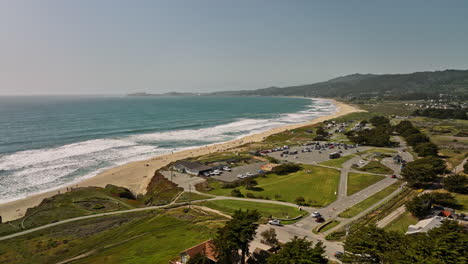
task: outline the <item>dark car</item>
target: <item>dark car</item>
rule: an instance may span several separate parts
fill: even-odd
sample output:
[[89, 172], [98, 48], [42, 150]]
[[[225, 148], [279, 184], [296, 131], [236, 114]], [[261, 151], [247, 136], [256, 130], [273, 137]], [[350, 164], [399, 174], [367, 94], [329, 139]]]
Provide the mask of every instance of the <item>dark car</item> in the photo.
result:
[[326, 220], [322, 217], [317, 217], [315, 220], [316, 222], [321, 223], [325, 221]]
[[336, 251], [334, 254], [335, 258], [336, 258], [340, 260], [341, 260], [344, 254], [344, 253], [340, 251]]

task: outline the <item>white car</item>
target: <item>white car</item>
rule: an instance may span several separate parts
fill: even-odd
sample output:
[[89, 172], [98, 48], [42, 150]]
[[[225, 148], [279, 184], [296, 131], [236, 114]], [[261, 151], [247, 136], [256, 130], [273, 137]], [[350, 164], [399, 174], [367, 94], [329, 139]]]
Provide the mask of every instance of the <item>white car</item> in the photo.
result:
[[224, 169], [222, 170], [226, 171], [230, 171], [232, 170], [228, 167], [226, 166], [222, 168]]
[[244, 174], [249, 177], [254, 175], [250, 172], [248, 172]]
[[312, 215], [312, 217], [317, 218], [315, 217], [319, 217], [322, 215], [318, 212], [313, 212]]
[[359, 161], [360, 164], [364, 164], [367, 163], [363, 160]]
[[275, 220], [270, 220], [269, 219], [268, 224], [272, 225], [281, 226], [281, 221], [277, 219], [273, 219]]

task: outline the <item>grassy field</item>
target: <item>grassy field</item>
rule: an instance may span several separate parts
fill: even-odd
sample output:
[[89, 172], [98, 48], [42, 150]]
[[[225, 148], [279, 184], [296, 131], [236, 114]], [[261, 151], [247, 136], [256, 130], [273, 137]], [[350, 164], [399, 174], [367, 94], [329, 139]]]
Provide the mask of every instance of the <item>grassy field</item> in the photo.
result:
[[191, 193], [185, 192], [175, 201], [178, 203], [191, 201], [200, 200], [211, 198], [212, 198], [211, 196], [195, 193]]
[[339, 158], [337, 159], [331, 159], [320, 163], [318, 163], [322, 165], [334, 167], [338, 168], [342, 168], [343, 163], [344, 163], [349, 160], [357, 156], [350, 154], [352, 155], [347, 155]]
[[361, 212], [365, 210], [374, 204], [383, 199], [392, 193], [399, 188], [400, 184], [401, 183], [397, 182], [391, 185], [371, 196], [359, 203], [339, 214], [339, 216], [345, 218], [349, 218], [353, 217]]
[[407, 231], [409, 225], [417, 224], [418, 220], [416, 217], [412, 216], [410, 212], [406, 211], [404, 213], [387, 226], [384, 228], [388, 231], [396, 231], [404, 233]]
[[355, 169], [360, 171], [372, 173], [381, 174], [393, 174], [393, 170], [389, 168], [381, 163], [377, 161], [369, 161], [365, 166], [356, 168]]
[[270, 217], [284, 219], [291, 219], [302, 215], [305, 211], [300, 211], [298, 208], [289, 206], [267, 203], [262, 203], [245, 201], [235, 200], [216, 200], [212, 201], [208, 201], [196, 204], [199, 205], [204, 206], [230, 214], [239, 209], [246, 210], [256, 210], [260, 213], [263, 218], [268, 218]]
[[0, 263], [14, 264], [19, 263], [56, 263], [79, 255], [88, 254], [88, 256], [73, 262], [90, 264], [105, 263], [165, 263], [177, 256], [180, 251], [213, 237], [216, 228], [222, 226], [224, 218], [216, 214], [203, 213], [193, 210], [184, 213], [182, 207], [164, 212], [142, 212], [131, 214], [109, 216], [66, 224], [36, 232], [0, 243]]
[[119, 197], [119, 195], [124, 195], [127, 193], [121, 188], [113, 186], [105, 188], [92, 187], [80, 188], [45, 199], [41, 204], [28, 210], [25, 217], [6, 223], [0, 224], [0, 235], [4, 235], [62, 220], [70, 218], [98, 213], [114, 211], [125, 210], [145, 206], [142, 202], [138, 200]]
[[353, 194], [368, 187], [379, 181], [384, 179], [386, 177], [384, 176], [370, 174], [358, 173], [351, 172], [348, 174], [347, 193], [348, 196]]
[[[269, 174], [265, 177], [258, 177], [255, 179], [258, 183], [255, 190], [248, 190], [244, 187], [237, 187], [244, 196], [250, 193], [256, 197], [266, 199], [274, 199], [294, 203], [296, 198], [300, 196], [304, 197], [306, 201], [315, 206], [323, 206], [332, 202], [336, 199], [335, 191], [337, 191], [339, 180], [339, 170], [310, 165], [302, 165], [303, 170], [287, 175], [281, 176], [274, 174]], [[232, 188], [222, 189], [220, 183], [215, 181], [210, 181], [209, 183], [212, 190], [206, 192], [209, 194], [227, 196], [231, 195]]]

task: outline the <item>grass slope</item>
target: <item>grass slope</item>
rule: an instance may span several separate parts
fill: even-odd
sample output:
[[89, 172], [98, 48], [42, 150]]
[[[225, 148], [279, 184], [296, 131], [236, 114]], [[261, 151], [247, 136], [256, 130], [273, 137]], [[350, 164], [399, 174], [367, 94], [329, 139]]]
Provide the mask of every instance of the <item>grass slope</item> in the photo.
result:
[[[274, 174], [269, 174], [265, 177], [257, 177], [256, 180], [258, 183], [257, 190], [246, 190], [245, 187], [237, 187], [244, 195], [251, 193], [257, 197], [261, 196], [264, 198], [275, 199], [295, 203], [295, 199], [300, 196], [304, 197], [306, 201], [310, 201], [313, 206], [323, 206], [332, 202], [336, 199], [335, 191], [337, 191], [339, 180], [339, 170], [310, 165], [302, 165], [303, 170], [287, 175], [281, 176]], [[208, 194], [227, 196], [231, 195], [232, 188], [222, 189], [220, 182], [211, 181], [210, 185], [213, 189], [207, 192]]]
[[416, 217], [412, 216], [410, 212], [406, 211], [405, 212], [391, 223], [384, 228], [388, 231], [395, 231], [405, 233], [407, 230], [409, 225], [417, 224], [418, 220]]
[[66, 224], [36, 232], [0, 243], [0, 263], [14, 264], [19, 263], [55, 263], [88, 253], [88, 256], [73, 262], [90, 264], [105, 263], [138, 263], [142, 264], [165, 263], [177, 256], [180, 251], [197, 244], [212, 237], [217, 227], [221, 226], [223, 218], [217, 214], [203, 213], [193, 210], [186, 213], [180, 208], [164, 212], [141, 212], [129, 214], [109, 216]]
[[215, 200], [213, 201], [208, 201], [197, 204], [198, 205], [204, 206], [230, 214], [235, 213], [233, 212], [240, 209], [245, 210], [256, 210], [260, 213], [262, 217], [267, 218], [271, 216], [274, 218], [291, 219], [300, 216], [305, 212], [299, 210], [294, 207], [276, 204], [254, 202], [235, 200]]
[[356, 173], [352, 172], [348, 174], [347, 193], [348, 197], [349, 196], [370, 186], [379, 181], [384, 179], [386, 177], [379, 175], [368, 174], [360, 173]]

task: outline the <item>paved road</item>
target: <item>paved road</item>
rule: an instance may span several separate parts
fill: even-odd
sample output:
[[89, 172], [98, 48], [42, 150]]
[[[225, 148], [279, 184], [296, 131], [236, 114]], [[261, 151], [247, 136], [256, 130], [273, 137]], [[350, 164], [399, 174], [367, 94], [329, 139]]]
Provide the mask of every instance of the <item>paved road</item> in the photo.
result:
[[398, 208], [394, 211], [378, 222], [377, 223], [377, 227], [382, 228], [383, 228], [389, 224], [396, 219], [406, 211], [406, 209], [404, 205]]

